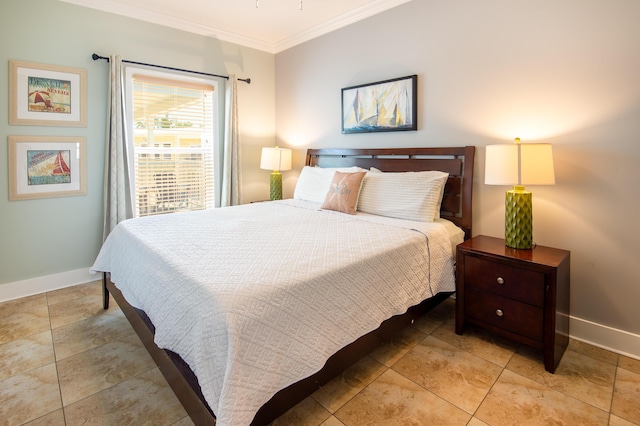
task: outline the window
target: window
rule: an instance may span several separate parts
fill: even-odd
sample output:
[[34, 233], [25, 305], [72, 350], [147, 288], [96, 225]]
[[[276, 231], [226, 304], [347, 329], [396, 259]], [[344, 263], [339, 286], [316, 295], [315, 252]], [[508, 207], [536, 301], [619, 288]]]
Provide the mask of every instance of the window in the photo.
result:
[[133, 151], [132, 171], [135, 185], [134, 210], [136, 217], [182, 211], [207, 209], [215, 207], [215, 155], [219, 130], [217, 113], [218, 109], [217, 82], [192, 78], [188, 79], [173, 74], [153, 72], [137, 69], [129, 69], [130, 116]]

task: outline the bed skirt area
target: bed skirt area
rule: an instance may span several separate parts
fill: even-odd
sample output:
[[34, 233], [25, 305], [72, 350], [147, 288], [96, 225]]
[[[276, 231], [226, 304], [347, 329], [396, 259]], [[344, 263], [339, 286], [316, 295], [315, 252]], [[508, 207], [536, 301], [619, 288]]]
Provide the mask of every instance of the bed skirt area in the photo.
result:
[[[369, 353], [378, 346], [389, 341], [400, 331], [411, 324], [415, 320], [451, 296], [454, 292], [442, 292], [408, 309], [405, 314], [395, 316], [384, 321], [379, 328], [359, 338], [330, 357], [320, 371], [276, 393], [257, 413], [252, 423], [254, 425], [267, 425]], [[196, 377], [187, 364], [174, 352], [158, 348], [154, 342], [154, 334], [155, 328], [144, 312], [131, 306], [125, 299], [119, 289], [111, 282], [109, 273], [103, 273], [103, 308], [108, 309], [109, 293], [119, 306], [145, 346], [174, 392], [191, 418], [195, 425], [215, 425], [215, 415], [205, 401]]]

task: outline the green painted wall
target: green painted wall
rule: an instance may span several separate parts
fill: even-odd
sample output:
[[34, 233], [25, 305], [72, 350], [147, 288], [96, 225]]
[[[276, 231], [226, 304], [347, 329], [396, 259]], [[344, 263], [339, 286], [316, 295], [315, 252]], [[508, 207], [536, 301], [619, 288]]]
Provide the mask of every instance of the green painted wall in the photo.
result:
[[[219, 74], [235, 73], [240, 77], [252, 77], [252, 85], [239, 83], [239, 97], [244, 163], [248, 171], [244, 176], [247, 187], [245, 201], [264, 198], [268, 191], [268, 173], [257, 168], [260, 146], [273, 146], [275, 138], [274, 93], [274, 55], [209, 38], [57, 1], [43, 0], [0, 0], [0, 150], [0, 226], [0, 285], [90, 267], [101, 245], [102, 213], [102, 186], [106, 124], [106, 104], [108, 65], [105, 61], [92, 61], [91, 54], [95, 52], [101, 55], [119, 54], [126, 59]], [[87, 141], [87, 196], [17, 201], [8, 201], [7, 140], [8, 135], [85, 136]], [[27, 126], [8, 125], [9, 59], [82, 68], [87, 70], [88, 123], [86, 128]], [[258, 127], [261, 132], [246, 131]]]

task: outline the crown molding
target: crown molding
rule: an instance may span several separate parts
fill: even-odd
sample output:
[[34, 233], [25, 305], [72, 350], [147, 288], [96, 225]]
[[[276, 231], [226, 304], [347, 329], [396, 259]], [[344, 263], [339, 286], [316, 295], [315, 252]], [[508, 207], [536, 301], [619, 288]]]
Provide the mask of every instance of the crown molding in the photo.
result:
[[275, 54], [285, 50], [336, 30], [347, 26], [395, 7], [413, 1], [411, 0], [377, 0], [357, 9], [351, 11], [321, 24], [287, 38], [275, 44], [273, 49]]
[[60, 1], [127, 17], [187, 32], [205, 36], [233, 43], [252, 48], [273, 53], [274, 46], [270, 43], [204, 25], [167, 15], [107, 0], [60, 0]]
[[236, 33], [222, 30], [209, 26], [195, 23], [187, 20], [123, 4], [109, 0], [60, 0], [60, 1], [127, 17], [213, 38], [274, 54], [351, 24], [405, 3], [412, 0], [376, 0], [362, 7], [275, 43], [270, 43]]

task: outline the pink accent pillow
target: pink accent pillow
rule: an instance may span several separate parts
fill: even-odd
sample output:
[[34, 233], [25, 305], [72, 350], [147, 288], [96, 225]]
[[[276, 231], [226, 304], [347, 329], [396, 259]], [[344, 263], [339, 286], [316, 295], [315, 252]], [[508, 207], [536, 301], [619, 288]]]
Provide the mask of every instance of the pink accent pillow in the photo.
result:
[[348, 173], [336, 171], [324, 201], [321, 207], [323, 209], [332, 210], [350, 214], [355, 214], [358, 201], [359, 194], [362, 184], [366, 172], [360, 172]]

